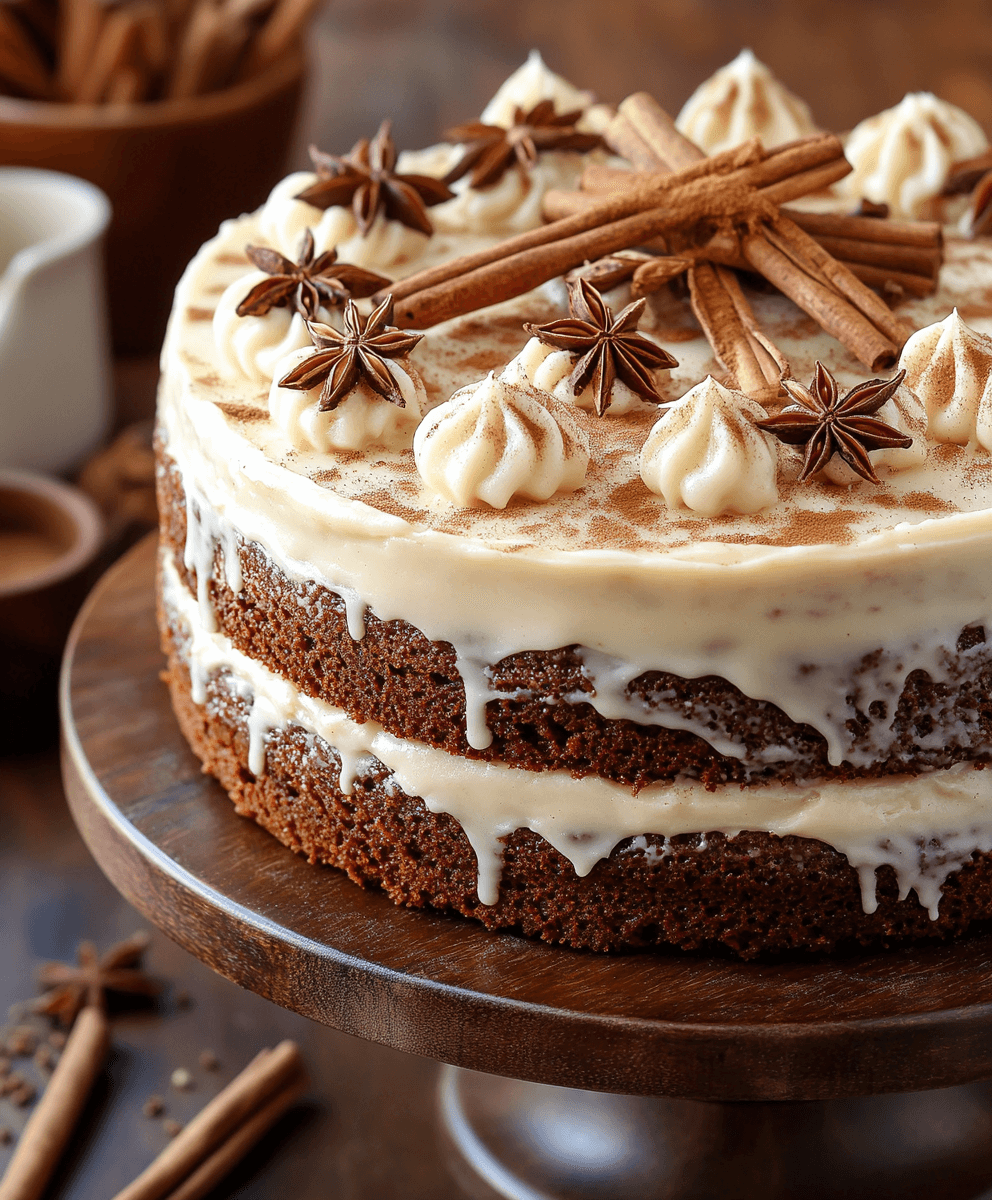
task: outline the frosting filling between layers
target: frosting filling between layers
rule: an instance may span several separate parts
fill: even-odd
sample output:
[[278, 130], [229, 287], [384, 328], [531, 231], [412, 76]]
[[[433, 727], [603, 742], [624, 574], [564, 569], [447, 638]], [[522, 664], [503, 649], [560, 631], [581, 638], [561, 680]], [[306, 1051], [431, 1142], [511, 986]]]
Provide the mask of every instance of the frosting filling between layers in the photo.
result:
[[203, 611], [181, 582], [168, 552], [161, 563], [162, 603], [180, 638], [196, 704], [207, 703], [207, 681], [220, 672], [226, 684], [249, 701], [249, 767], [257, 776], [265, 771], [265, 744], [269, 731], [297, 725], [321, 740], [339, 758], [341, 791], [349, 793], [375, 759], [391, 772], [396, 787], [411, 797], [420, 796], [429, 812], [449, 814], [460, 823], [478, 859], [480, 902], [493, 905], [498, 897], [503, 839], [520, 827], [533, 830], [558, 850], [582, 877], [624, 840], [634, 838], [630, 850], [646, 850], [643, 835], [651, 834], [668, 839], [682, 834], [719, 832], [731, 837], [744, 830], [817, 839], [842, 853], [859, 875], [865, 912], [875, 910], [875, 871], [883, 864], [894, 868], [902, 899], [912, 891], [936, 919], [943, 881], [977, 852], [992, 852], [992, 772], [963, 765], [921, 776], [807, 786], [722, 787], [709, 791], [700, 783], [650, 784], [634, 796], [627, 788], [592, 775], [578, 780], [565, 771], [532, 772], [501, 764], [468, 760], [386, 732], [374, 722], [356, 723], [343, 710], [301, 693], [293, 684], [242, 653], [201, 618]]

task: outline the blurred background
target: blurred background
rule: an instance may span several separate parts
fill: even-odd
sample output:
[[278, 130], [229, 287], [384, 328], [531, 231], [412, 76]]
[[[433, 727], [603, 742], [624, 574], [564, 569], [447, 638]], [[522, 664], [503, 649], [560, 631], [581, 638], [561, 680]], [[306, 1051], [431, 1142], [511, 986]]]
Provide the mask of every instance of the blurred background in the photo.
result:
[[427, 144], [449, 125], [479, 112], [504, 78], [536, 46], [551, 69], [613, 103], [635, 90], [648, 89], [673, 115], [703, 79], [747, 46], [808, 104], [822, 127], [845, 131], [864, 117], [898, 102], [907, 91], [930, 90], [966, 109], [992, 133], [992, 5], [983, 0], [711, 0], [576, 0], [564, 4], [527, 0], [336, 0], [318, 17], [313, 42], [316, 72], [294, 158], [302, 165], [308, 138], [336, 151], [370, 132], [379, 116], [393, 116], [398, 146]]

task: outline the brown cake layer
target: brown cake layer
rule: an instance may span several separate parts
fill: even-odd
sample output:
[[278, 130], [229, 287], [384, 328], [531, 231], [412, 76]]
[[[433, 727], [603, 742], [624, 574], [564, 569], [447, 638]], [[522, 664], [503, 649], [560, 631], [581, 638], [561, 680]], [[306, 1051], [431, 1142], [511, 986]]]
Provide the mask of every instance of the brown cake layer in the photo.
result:
[[[885, 758], [863, 769], [828, 764], [825, 738], [808, 725], [797, 724], [773, 704], [749, 698], [727, 681], [713, 676], [690, 680], [654, 670], [633, 681], [628, 691], [653, 703], [652, 695], [663, 692], [676, 713], [703, 722], [747, 749], [744, 760], [724, 756], [693, 732], [602, 717], [589, 703], [575, 703], [563, 697], [592, 690], [574, 647], [513, 655], [492, 666], [493, 689], [520, 692], [519, 698], [488, 701], [485, 715], [494, 740], [487, 750], [472, 750], [465, 739], [465, 692], [451, 644], [432, 642], [410, 624], [367, 615], [365, 637], [355, 642], [348, 632], [344, 600], [313, 582], [302, 587], [286, 577], [254, 543], [239, 544], [244, 588], [236, 595], [227, 587], [218, 550], [210, 589], [219, 627], [242, 652], [291, 680], [302, 692], [340, 707], [357, 721], [375, 720], [392, 734], [471, 758], [496, 760], [533, 770], [564, 769], [641, 787], [651, 782], [691, 777], [713, 786], [724, 782], [803, 781], [914, 773], [967, 761], [989, 761], [992, 742], [992, 650], [980, 626], [962, 630], [948, 665], [951, 683], [937, 683], [921, 670], [910, 675], [897, 702], [893, 748]], [[195, 594], [195, 578], [182, 567], [187, 514], [181, 476], [174, 464], [162, 455], [159, 496], [163, 538], [185, 583]], [[921, 748], [940, 710], [949, 710], [972, 735], [962, 744]], [[864, 743], [873, 719], [885, 720], [884, 705], [850, 725]], [[793, 760], [765, 764], [761, 754], [767, 747], [786, 747]], [[871, 670], [873, 655], [869, 655], [860, 669]]]
[[247, 703], [218, 674], [209, 681], [205, 706], [192, 702], [187, 669], [168, 630], [163, 639], [170, 658], [169, 687], [182, 730], [207, 771], [218, 779], [242, 815], [249, 816], [293, 850], [314, 862], [340, 867], [360, 886], [379, 885], [397, 905], [450, 910], [478, 920], [491, 929], [511, 929], [554, 943], [600, 951], [665, 945], [685, 949], [726, 947], [747, 959], [768, 951], [828, 951], [845, 944], [884, 945], [959, 935], [973, 922], [992, 917], [992, 855], [979, 855], [945, 881], [938, 920], [932, 921], [913, 895], [900, 902], [895, 874], [887, 865], [877, 871], [878, 910], [864, 914], [858, 877], [844, 856], [819, 841], [749, 831], [730, 838], [714, 833], [676, 837], [663, 857], [663, 839], [647, 835], [648, 853], [624, 841], [584, 879], [543, 837], [521, 829], [507, 839], [498, 904], [482, 906], [476, 894], [476, 857], [457, 820], [429, 813], [421, 800], [388, 786], [389, 772], [381, 765], [357, 780], [351, 795], [337, 789], [339, 756], [320, 739], [298, 727], [272, 732], [267, 739], [265, 774], [256, 778], [248, 767]]

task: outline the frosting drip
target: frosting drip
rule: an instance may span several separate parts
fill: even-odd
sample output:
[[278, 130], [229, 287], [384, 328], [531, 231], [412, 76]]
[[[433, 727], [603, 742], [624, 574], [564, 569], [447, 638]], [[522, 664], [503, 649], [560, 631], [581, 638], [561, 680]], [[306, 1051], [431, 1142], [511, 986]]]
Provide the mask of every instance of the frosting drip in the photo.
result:
[[583, 484], [589, 457], [587, 439], [565, 407], [531, 387], [491, 373], [483, 380], [465, 388], [430, 413], [417, 430], [414, 441], [415, 460], [422, 479], [437, 493], [463, 508], [483, 504], [502, 510], [514, 496], [542, 501], [559, 491], [574, 491]]
[[360, 380], [345, 399], [332, 410], [324, 412], [319, 411], [320, 385], [306, 392], [279, 386], [279, 382], [314, 352], [311, 344], [307, 349], [296, 350], [279, 361], [275, 367], [268, 402], [270, 416], [289, 443], [297, 449], [311, 449], [327, 453], [337, 451], [359, 451], [374, 447], [397, 450], [409, 447], [427, 402], [425, 387], [417, 371], [408, 362], [383, 359], [405, 402], [405, 408], [389, 402]]
[[893, 217], [924, 218], [932, 216], [933, 202], [940, 194], [952, 162], [980, 155], [989, 145], [979, 124], [963, 110], [929, 93], [910, 93], [896, 106], [863, 121], [855, 127], [846, 143], [845, 153], [854, 170], [838, 186], [845, 195], [887, 204]]
[[685, 507], [710, 517], [729, 512], [752, 514], [777, 502], [777, 485], [778, 455], [775, 440], [754, 424], [768, 415], [762, 407], [742, 393], [731, 391], [709, 376], [668, 409], [655, 424], [644, 445], [640, 457], [640, 474], [646, 486], [674, 508]]
[[420, 797], [429, 811], [451, 815], [460, 823], [478, 859], [478, 895], [484, 905], [498, 901], [503, 839], [520, 827], [542, 835], [584, 877], [623, 840], [633, 838], [629, 851], [647, 853], [646, 833], [669, 838], [688, 833], [759, 831], [821, 840], [844, 854], [859, 874], [865, 912], [875, 911], [875, 870], [886, 863], [895, 870], [902, 898], [912, 891], [936, 919], [943, 881], [977, 852], [992, 851], [992, 772], [961, 766], [922, 776], [810, 786], [719, 787], [711, 791], [696, 783], [649, 785], [635, 796], [622, 786], [592, 775], [578, 780], [563, 771], [532, 772], [500, 764], [473, 761], [390, 735], [374, 722], [356, 723], [343, 711], [299, 692], [291, 683], [241, 653], [226, 638], [202, 626], [197, 609], [166, 554], [163, 564], [163, 603], [187, 637], [183, 652], [189, 667], [194, 703], [209, 703], [208, 682], [222, 671], [225, 684], [249, 703], [249, 767], [257, 776], [265, 772], [265, 745], [270, 732], [298, 726], [320, 738], [340, 764], [339, 788], [347, 795], [376, 762], [392, 773], [393, 785], [412, 797]]
[[924, 402], [928, 414], [930, 435], [934, 440], [965, 445], [975, 441], [988, 450], [992, 450], [992, 339], [970, 328], [955, 310], [945, 320], [918, 331], [906, 342], [899, 364], [907, 370], [907, 381]]
[[757, 135], [767, 150], [816, 132], [817, 128], [807, 105], [787, 89], [749, 49], [744, 49], [733, 61], [717, 71], [699, 86], [683, 107], [676, 120], [676, 128], [710, 155], [743, 143]]

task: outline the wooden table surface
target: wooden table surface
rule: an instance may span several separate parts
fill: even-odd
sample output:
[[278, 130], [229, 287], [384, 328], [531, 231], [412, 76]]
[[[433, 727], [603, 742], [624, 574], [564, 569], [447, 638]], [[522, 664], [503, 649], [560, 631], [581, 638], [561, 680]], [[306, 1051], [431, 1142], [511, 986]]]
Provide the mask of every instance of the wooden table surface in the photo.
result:
[[[85, 1122], [49, 1195], [64, 1200], [106, 1200], [135, 1176], [168, 1141], [160, 1122], [142, 1116], [141, 1107], [151, 1093], [165, 1097], [169, 1115], [185, 1121], [262, 1047], [289, 1036], [300, 1042], [314, 1084], [304, 1103], [292, 1110], [256, 1154], [215, 1194], [257, 1200], [285, 1197], [301, 1200], [400, 1197], [407, 1200], [441, 1196], [490, 1198], [488, 1190], [463, 1190], [455, 1180], [459, 1166], [442, 1143], [435, 1121], [436, 1063], [365, 1042], [309, 1022], [223, 980], [155, 931], [146, 964], [169, 988], [155, 1011], [120, 1013], [113, 1021], [113, 1051]], [[34, 994], [34, 973], [48, 959], [72, 960], [78, 942], [89, 937], [103, 947], [147, 925], [103, 877], [74, 829], [62, 793], [56, 746], [30, 757], [0, 759], [0, 1011]], [[170, 1072], [182, 1065], [193, 1071], [196, 1090], [181, 1093], [169, 1088]], [[19, 1129], [26, 1114], [0, 1097], [0, 1126]], [[222, 1063], [218, 1072], [202, 1071], [197, 1060], [203, 1049], [213, 1049]], [[11, 1150], [0, 1146], [0, 1172]], [[191, 1007], [181, 1005], [183, 991], [192, 999]]]

